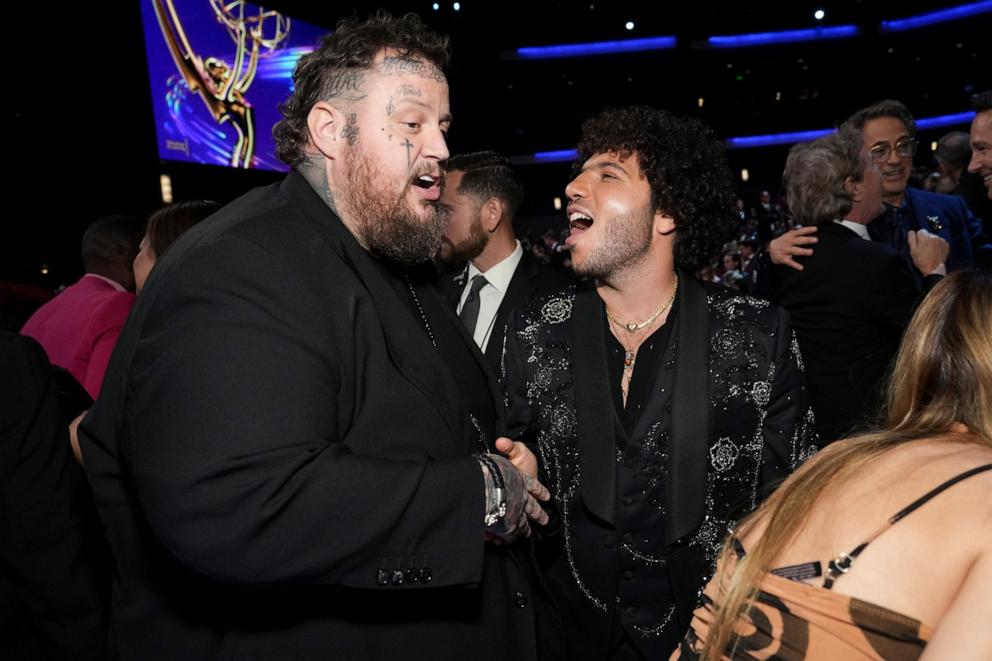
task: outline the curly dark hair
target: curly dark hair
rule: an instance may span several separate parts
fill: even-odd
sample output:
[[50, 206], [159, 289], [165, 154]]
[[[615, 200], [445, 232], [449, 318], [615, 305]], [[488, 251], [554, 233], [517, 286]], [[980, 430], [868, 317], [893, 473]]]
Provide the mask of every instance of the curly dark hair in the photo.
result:
[[307, 117], [315, 102], [334, 98], [347, 101], [361, 98], [365, 73], [370, 70], [377, 54], [385, 49], [395, 50], [400, 57], [422, 59], [443, 70], [449, 59], [449, 37], [430, 30], [416, 14], [410, 13], [397, 18], [382, 10], [363, 21], [353, 17], [340, 20], [332, 33], [324, 37], [319, 48], [299, 59], [293, 75], [294, 92], [279, 108], [284, 117], [272, 129], [279, 159], [291, 167], [305, 161], [304, 147], [307, 142]]
[[596, 154], [616, 152], [624, 159], [633, 153], [650, 186], [652, 207], [671, 216], [676, 222], [675, 262], [678, 267], [694, 272], [709, 261], [710, 256], [719, 253], [723, 244], [731, 238], [738, 223], [734, 210], [735, 193], [724, 147], [708, 126], [693, 118], [676, 116], [666, 111], [647, 107], [608, 108], [583, 123], [581, 139], [577, 147], [579, 158], [577, 167]]

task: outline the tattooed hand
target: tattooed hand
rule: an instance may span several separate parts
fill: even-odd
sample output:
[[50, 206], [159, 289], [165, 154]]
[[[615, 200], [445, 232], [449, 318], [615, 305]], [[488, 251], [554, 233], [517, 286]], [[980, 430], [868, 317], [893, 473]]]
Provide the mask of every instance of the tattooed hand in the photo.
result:
[[[500, 455], [488, 455], [499, 471], [503, 482], [503, 495], [506, 505], [505, 514], [485, 529], [487, 539], [497, 543], [515, 541], [519, 536], [530, 536], [530, 521], [541, 525], [547, 525], [548, 515], [537, 500], [546, 501], [551, 497], [549, 491], [534, 477], [525, 474], [512, 465], [510, 461]], [[487, 495], [495, 489], [489, 470], [483, 465], [483, 472], [485, 476]], [[487, 497], [487, 507], [490, 499]]]

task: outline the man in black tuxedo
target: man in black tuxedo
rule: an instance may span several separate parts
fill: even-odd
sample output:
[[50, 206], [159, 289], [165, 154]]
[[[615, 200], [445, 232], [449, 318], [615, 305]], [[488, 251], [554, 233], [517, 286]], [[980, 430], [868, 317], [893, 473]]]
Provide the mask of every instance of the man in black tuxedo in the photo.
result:
[[503, 457], [489, 454], [504, 423], [500, 400], [477, 350], [433, 285], [430, 259], [438, 248], [444, 220], [438, 209], [450, 118], [446, 78], [447, 39], [427, 30], [416, 16], [378, 15], [366, 21], [344, 19], [318, 49], [301, 58], [294, 73], [294, 91], [275, 130], [280, 157], [294, 169], [282, 183], [249, 192], [182, 236], [153, 270], [115, 351], [102, 395], [82, 424], [81, 451], [118, 564], [113, 616], [114, 642], [120, 659], [532, 659], [536, 656], [531, 596], [524, 565], [510, 542], [546, 517], [535, 499], [548, 493]]
[[[826, 444], [872, 424], [877, 416], [882, 383], [901, 340], [902, 333], [923, 293], [907, 261], [892, 246], [869, 240], [868, 224], [884, 212], [882, 174], [870, 155], [858, 130], [844, 129], [838, 133], [792, 148], [784, 172], [790, 210], [803, 225], [816, 226], [819, 241], [812, 255], [797, 257], [804, 270], [776, 266], [774, 302], [789, 311], [807, 368], [807, 378], [821, 442]], [[924, 285], [928, 288], [941, 279], [940, 271], [949, 249], [946, 240], [923, 231], [910, 233], [913, 260], [920, 271], [928, 274]]]
[[511, 435], [519, 439], [509, 454], [522, 465], [532, 460], [527, 443], [535, 445], [561, 524], [548, 530], [538, 545], [538, 557], [552, 605], [539, 611], [544, 648], [569, 660], [666, 659], [687, 629], [699, 593], [729, 527], [762, 499], [764, 488], [792, 471], [812, 452], [811, 423], [797, 347], [785, 311], [731, 289], [694, 280], [691, 274], [736, 231], [732, 184], [723, 146], [701, 122], [648, 108], [611, 109], [585, 123], [578, 151], [582, 169], [566, 188], [571, 234], [567, 240], [576, 273], [589, 281], [519, 307], [509, 324], [504, 358]]
[[495, 374], [499, 373], [504, 343], [506, 322], [511, 311], [533, 297], [563, 289], [574, 281], [569, 274], [538, 262], [529, 252], [524, 251], [514, 232], [513, 222], [523, 198], [523, 186], [506, 157], [491, 151], [455, 155], [449, 160], [442, 201], [448, 220], [438, 259], [445, 264], [467, 263], [455, 275], [443, 277], [444, 291]]
[[85, 476], [70, 451], [68, 423], [81, 409], [89, 405], [89, 397], [68, 371], [51, 367], [43, 347], [31, 338], [0, 330], [0, 650], [4, 661], [37, 661], [41, 660], [98, 661], [106, 660], [110, 598], [109, 558]]

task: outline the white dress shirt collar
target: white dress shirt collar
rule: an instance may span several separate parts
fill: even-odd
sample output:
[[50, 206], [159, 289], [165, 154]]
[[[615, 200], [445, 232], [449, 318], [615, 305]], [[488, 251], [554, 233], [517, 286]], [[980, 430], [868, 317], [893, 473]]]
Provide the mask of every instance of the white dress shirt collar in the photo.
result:
[[867, 228], [864, 224], [856, 223], [852, 221], [842, 219], [833, 221], [853, 231], [865, 240], [871, 240]]
[[[523, 255], [523, 249], [519, 241], [516, 241], [516, 247], [512, 253], [482, 274], [486, 279], [488, 284], [479, 290], [480, 309], [473, 338], [482, 351], [485, 351], [495, 323], [495, 318], [502, 301]], [[472, 278], [482, 272], [471, 262], [468, 267], [465, 282], [459, 301], [457, 310], [460, 314], [471, 288]]]

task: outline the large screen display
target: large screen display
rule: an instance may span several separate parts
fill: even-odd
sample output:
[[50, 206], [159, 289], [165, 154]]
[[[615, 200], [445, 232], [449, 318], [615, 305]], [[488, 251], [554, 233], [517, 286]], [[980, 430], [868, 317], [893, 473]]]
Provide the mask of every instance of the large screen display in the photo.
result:
[[159, 155], [161, 159], [243, 168], [287, 170], [277, 158], [270, 129], [281, 117], [278, 108], [292, 90], [292, 71], [299, 57], [314, 49], [327, 30], [292, 18], [271, 9], [241, 1], [221, 0], [141, 0], [143, 24]]

